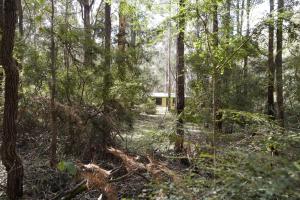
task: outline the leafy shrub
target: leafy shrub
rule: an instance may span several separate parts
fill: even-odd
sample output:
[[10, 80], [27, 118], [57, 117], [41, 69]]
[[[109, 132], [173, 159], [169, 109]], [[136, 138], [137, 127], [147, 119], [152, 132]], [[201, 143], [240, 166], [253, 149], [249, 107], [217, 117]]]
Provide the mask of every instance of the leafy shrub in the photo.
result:
[[156, 112], [156, 105], [154, 101], [150, 99], [147, 99], [147, 102], [141, 105], [141, 112], [143, 112], [147, 114], [155, 114]]

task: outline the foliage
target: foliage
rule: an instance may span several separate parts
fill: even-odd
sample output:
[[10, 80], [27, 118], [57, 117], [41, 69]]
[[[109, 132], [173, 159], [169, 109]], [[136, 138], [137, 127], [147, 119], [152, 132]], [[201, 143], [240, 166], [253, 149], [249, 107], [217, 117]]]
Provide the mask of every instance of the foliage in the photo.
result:
[[147, 114], [155, 114], [156, 112], [156, 106], [155, 102], [151, 99], [149, 98], [146, 103], [140, 105], [141, 107], [141, 112], [143, 112]]
[[77, 172], [76, 165], [72, 162], [66, 161], [62, 161], [58, 163], [57, 168], [59, 170], [62, 172], [66, 172], [68, 174], [72, 176], [75, 176]]

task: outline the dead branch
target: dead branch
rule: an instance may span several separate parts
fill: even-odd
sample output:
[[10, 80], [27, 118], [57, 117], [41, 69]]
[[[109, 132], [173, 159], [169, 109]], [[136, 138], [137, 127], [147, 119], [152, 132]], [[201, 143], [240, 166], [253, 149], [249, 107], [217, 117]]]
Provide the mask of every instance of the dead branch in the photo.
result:
[[57, 199], [65, 200], [69, 200], [73, 198], [77, 195], [84, 191], [86, 191], [88, 189], [87, 184], [87, 180], [84, 180], [82, 181], [73, 188], [69, 190], [65, 191], [61, 193], [55, 197], [50, 200], [59, 200]]

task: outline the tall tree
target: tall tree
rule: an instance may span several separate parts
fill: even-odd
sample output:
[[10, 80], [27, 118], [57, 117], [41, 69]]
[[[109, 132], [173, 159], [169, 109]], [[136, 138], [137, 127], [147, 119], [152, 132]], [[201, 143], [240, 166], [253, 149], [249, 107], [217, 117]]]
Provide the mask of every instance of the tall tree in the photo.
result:
[[103, 101], [106, 103], [110, 95], [110, 88], [112, 84], [111, 67], [111, 4], [110, 2], [106, 2], [105, 5], [105, 62], [105, 73], [104, 77], [103, 96]]
[[270, 17], [271, 19], [269, 23], [269, 28], [268, 55], [268, 71], [267, 69], [268, 75], [268, 85], [267, 104], [267, 114], [271, 116], [273, 118], [275, 118], [274, 96], [274, 74], [275, 70], [274, 55], [274, 23], [273, 19], [274, 4], [274, 0], [269, 0], [270, 8]]
[[50, 35], [51, 40], [50, 47], [50, 57], [51, 61], [50, 65], [51, 75], [50, 87], [51, 95], [50, 105], [51, 117], [51, 130], [52, 134], [51, 143], [51, 152], [50, 163], [51, 167], [56, 167], [57, 161], [57, 157], [56, 153], [57, 149], [57, 120], [55, 104], [56, 92], [56, 55], [55, 50], [54, 25], [55, 9], [54, 4], [54, 0], [51, 0], [51, 22], [50, 20], [51, 26], [50, 31], [51, 37]]
[[171, 47], [172, 43], [171, 26], [171, 20], [172, 4], [172, 0], [170, 0], [169, 4], [169, 12], [170, 18], [168, 22], [168, 58], [167, 75], [167, 86], [168, 98], [167, 102], [168, 110], [169, 112], [171, 109], [171, 93], [172, 89], [171, 72]]
[[240, 22], [240, 0], [237, 0], [236, 5], [236, 23], [237, 25], [236, 30], [239, 35], [240, 33], [241, 28], [239, 27], [241, 27]]
[[21, 36], [22, 38], [24, 34], [23, 19], [23, 9], [21, 0], [17, 0], [17, 4], [18, 18], [18, 29]]
[[7, 172], [7, 187], [6, 189], [9, 199], [15, 200], [20, 198], [23, 193], [23, 167], [22, 162], [16, 151], [17, 130], [16, 123], [18, 108], [18, 97], [19, 75], [18, 64], [13, 57], [14, 42], [15, 38], [15, 33], [17, 18], [16, 12], [17, 6], [17, 0], [4, 1], [4, 14], [2, 18], [4, 21], [3, 26], [3, 30], [1, 48], [1, 57], [2, 65], [4, 69], [5, 73], [5, 100], [4, 107], [3, 126], [3, 130], [1, 152], [2, 162], [6, 168]]
[[178, 152], [182, 152], [183, 150], [184, 134], [183, 123], [183, 119], [182, 115], [184, 110], [185, 104], [185, 79], [184, 58], [184, 48], [185, 16], [185, 11], [186, 13], [185, 7], [186, 1], [184, 0], [180, 0], [179, 2], [178, 31], [179, 32], [177, 38], [177, 54], [176, 75], [176, 84], [177, 88], [176, 93], [176, 104], [178, 120], [177, 121], [177, 127], [176, 132], [177, 136], [175, 144], [175, 151]]
[[[248, 56], [247, 54], [244, 58], [243, 75], [244, 83], [243, 92], [244, 97], [247, 98], [248, 92], [248, 87], [246, 82], [248, 75]], [[246, 5], [246, 37], [249, 37], [250, 31], [250, 13], [251, 7], [250, 9], [251, 0], [247, 0]], [[243, 0], [243, 4], [244, 4], [244, 0]], [[243, 19], [243, 15], [242, 13], [242, 17]]]
[[84, 63], [85, 67], [89, 67], [93, 66], [92, 46], [92, 37], [91, 18], [91, 13], [92, 7], [95, 1], [93, 0], [92, 1], [88, 0], [79, 0], [80, 4], [82, 8], [82, 15], [84, 27], [84, 42], [83, 46], [84, 50]]
[[126, 10], [127, 4], [125, 0], [121, 0], [119, 6], [119, 31], [117, 36], [118, 38], [118, 54], [116, 62], [117, 62], [118, 70], [118, 75], [120, 79], [120, 80], [124, 80], [126, 76], [125, 60], [126, 41]]
[[[1, 38], [3, 34], [4, 20], [4, 0], [0, 0], [0, 28]], [[2, 99], [3, 86], [3, 82], [4, 72], [2, 68], [0, 70], [0, 96]]]
[[283, 37], [283, 33], [282, 35], [283, 29], [283, 15], [282, 17], [284, 10], [284, 0], [278, 0], [278, 10], [277, 25], [277, 29], [276, 33], [277, 41], [276, 39], [277, 44], [275, 61], [276, 67], [276, 83], [277, 95], [278, 113], [278, 117], [279, 125], [284, 128], [284, 111], [283, 92], [283, 78], [282, 59], [282, 53], [283, 47], [282, 49]]
[[[222, 117], [221, 104], [221, 99], [220, 89], [221, 85], [220, 84], [221, 82], [219, 73], [217, 69], [217, 63], [216, 59], [214, 59], [213, 64], [213, 110], [214, 126], [214, 130], [218, 130], [220, 133], [222, 130], [222, 120], [221, 122]], [[218, 48], [219, 42], [218, 34], [219, 32], [218, 10], [218, 5], [216, 1], [213, 1], [213, 17], [212, 21], [213, 25], [213, 48], [216, 49]]]

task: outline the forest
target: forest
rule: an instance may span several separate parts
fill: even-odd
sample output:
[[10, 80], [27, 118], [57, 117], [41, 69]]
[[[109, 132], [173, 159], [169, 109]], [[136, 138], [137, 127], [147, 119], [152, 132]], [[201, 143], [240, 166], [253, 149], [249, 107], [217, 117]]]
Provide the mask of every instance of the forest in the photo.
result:
[[6, 200], [116, 200], [120, 199], [197, 200], [300, 200], [300, 0], [0, 0], [0, 145], [0, 199]]

